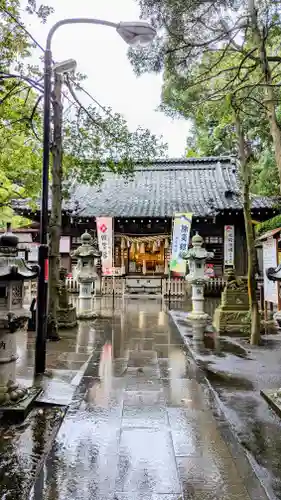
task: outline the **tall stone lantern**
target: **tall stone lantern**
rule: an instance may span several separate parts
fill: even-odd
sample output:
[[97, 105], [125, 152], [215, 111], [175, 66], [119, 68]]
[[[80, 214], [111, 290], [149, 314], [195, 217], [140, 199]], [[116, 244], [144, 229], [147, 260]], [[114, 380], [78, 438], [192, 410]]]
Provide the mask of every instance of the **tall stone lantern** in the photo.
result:
[[79, 285], [79, 305], [77, 317], [81, 319], [89, 319], [95, 316], [92, 305], [92, 294], [93, 286], [98, 277], [97, 270], [97, 264], [101, 254], [92, 238], [90, 234], [86, 231], [81, 237], [82, 243], [73, 253], [72, 256], [78, 258], [77, 269], [77, 278]]
[[203, 243], [203, 238], [197, 233], [192, 239], [192, 248], [182, 254], [182, 258], [188, 262], [190, 273], [186, 276], [186, 280], [192, 285], [192, 311], [188, 313], [188, 319], [201, 320], [208, 319], [208, 314], [204, 312], [204, 287], [206, 282], [209, 278], [205, 274], [205, 264], [208, 259], [214, 256], [214, 252], [209, 252], [204, 248], [202, 247]]
[[38, 266], [29, 266], [23, 258], [18, 257], [18, 237], [11, 232], [9, 223], [7, 227], [7, 232], [0, 237], [0, 406], [2, 410], [15, 406], [25, 400], [24, 406], [28, 405], [38, 393], [32, 395], [32, 391], [19, 386], [16, 381], [16, 363], [17, 357], [16, 334], [17, 330], [24, 329], [31, 314], [29, 310], [23, 308], [24, 281], [36, 278], [38, 274]]

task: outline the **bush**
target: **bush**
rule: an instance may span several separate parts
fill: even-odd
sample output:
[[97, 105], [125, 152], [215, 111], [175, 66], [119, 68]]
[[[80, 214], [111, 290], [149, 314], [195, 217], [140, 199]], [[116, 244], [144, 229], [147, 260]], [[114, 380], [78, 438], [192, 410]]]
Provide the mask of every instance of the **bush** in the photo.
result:
[[256, 236], [260, 236], [266, 232], [272, 230], [276, 229], [280, 227], [281, 229], [281, 214], [278, 215], [266, 221], [260, 223], [256, 225], [255, 229], [256, 233]]

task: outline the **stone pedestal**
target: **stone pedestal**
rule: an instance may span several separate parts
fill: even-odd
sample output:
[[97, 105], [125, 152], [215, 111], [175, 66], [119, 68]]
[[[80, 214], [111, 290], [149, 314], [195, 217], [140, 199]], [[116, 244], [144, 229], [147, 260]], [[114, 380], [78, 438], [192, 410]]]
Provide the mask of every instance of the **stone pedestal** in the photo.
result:
[[216, 330], [220, 334], [232, 334], [245, 336], [246, 330], [249, 323], [249, 304], [247, 280], [240, 279], [236, 279], [235, 275], [233, 270], [229, 270], [227, 277], [227, 282], [221, 296], [221, 304], [215, 311], [213, 319], [213, 324]]
[[203, 341], [205, 332], [206, 325], [206, 316], [208, 316], [209, 315], [205, 315], [205, 317], [202, 317], [201, 315], [201, 322], [198, 317], [197, 319], [196, 317], [195, 321], [192, 321], [192, 331], [193, 335], [192, 337], [194, 341]]
[[[13, 403], [22, 399], [28, 392], [26, 388], [20, 387], [16, 381], [16, 361], [18, 357], [17, 355], [16, 338], [15, 332], [12, 333], [8, 328], [3, 327], [3, 321], [0, 320], [0, 360], [0, 405], [7, 403]], [[21, 326], [24, 327], [27, 320], [28, 319], [27, 314], [23, 313], [22, 318], [23, 321]]]
[[201, 282], [202, 281], [198, 280], [194, 282], [193, 282], [191, 286], [192, 286], [192, 311], [188, 313], [188, 318], [193, 319], [202, 319], [200, 320], [208, 319], [209, 315], [208, 314], [204, 312], [204, 291], [205, 281]]
[[82, 319], [92, 319], [98, 316], [97, 315], [96, 311], [94, 311], [94, 302], [92, 296], [87, 298], [83, 297], [84, 298], [79, 298], [79, 304], [77, 312], [77, 318], [81, 320]]
[[39, 393], [39, 389], [21, 387], [16, 380], [16, 364], [17, 356], [16, 333], [18, 330], [26, 328], [28, 320], [32, 313], [23, 307], [24, 281], [36, 278], [38, 274], [38, 267], [29, 267], [24, 259], [18, 257], [18, 237], [12, 234], [9, 227], [6, 233], [0, 237], [0, 411], [8, 411], [15, 414], [19, 411], [25, 413], [34, 399]]
[[93, 282], [91, 278], [89, 281], [85, 278], [80, 278], [79, 283], [79, 299], [84, 300], [90, 299], [92, 298]]
[[67, 270], [61, 267], [60, 272], [60, 278], [59, 301], [59, 305], [57, 313], [58, 325], [59, 329], [65, 329], [74, 328], [77, 324], [77, 320], [76, 309], [73, 305], [69, 303], [69, 295], [68, 290], [66, 286], [66, 282]]

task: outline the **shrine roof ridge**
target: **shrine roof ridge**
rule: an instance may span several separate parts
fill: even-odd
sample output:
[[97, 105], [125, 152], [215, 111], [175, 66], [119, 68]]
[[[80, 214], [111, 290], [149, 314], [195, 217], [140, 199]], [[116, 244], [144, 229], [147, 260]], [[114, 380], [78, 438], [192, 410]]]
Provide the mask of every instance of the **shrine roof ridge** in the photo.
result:
[[156, 159], [150, 162], [138, 161], [134, 162], [134, 172], [138, 171], [151, 170], [155, 171], [164, 170], [173, 170], [196, 169], [214, 169], [218, 166], [225, 166], [229, 167], [231, 165], [236, 169], [235, 161], [235, 157], [228, 157], [224, 156], [222, 157], [192, 157], [172, 158]]

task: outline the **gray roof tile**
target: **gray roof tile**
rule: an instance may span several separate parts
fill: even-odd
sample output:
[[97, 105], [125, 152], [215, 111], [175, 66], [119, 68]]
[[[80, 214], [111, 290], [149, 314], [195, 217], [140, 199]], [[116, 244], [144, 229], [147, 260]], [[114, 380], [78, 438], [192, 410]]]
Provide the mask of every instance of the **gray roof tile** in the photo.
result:
[[[83, 217], [101, 216], [124, 217], [171, 217], [176, 212], [192, 212], [198, 216], [206, 216], [217, 210], [241, 210], [242, 206], [239, 191], [239, 184], [236, 164], [229, 158], [215, 158], [193, 158], [157, 161], [147, 167], [141, 164], [136, 164], [135, 172], [132, 178], [126, 178], [109, 172], [105, 172], [105, 179], [101, 186], [75, 185], [72, 189], [70, 199], [65, 204], [65, 209], [73, 209], [77, 200], [79, 204], [79, 214]], [[257, 209], [273, 206], [273, 199], [254, 196], [252, 200], [252, 206]]]

